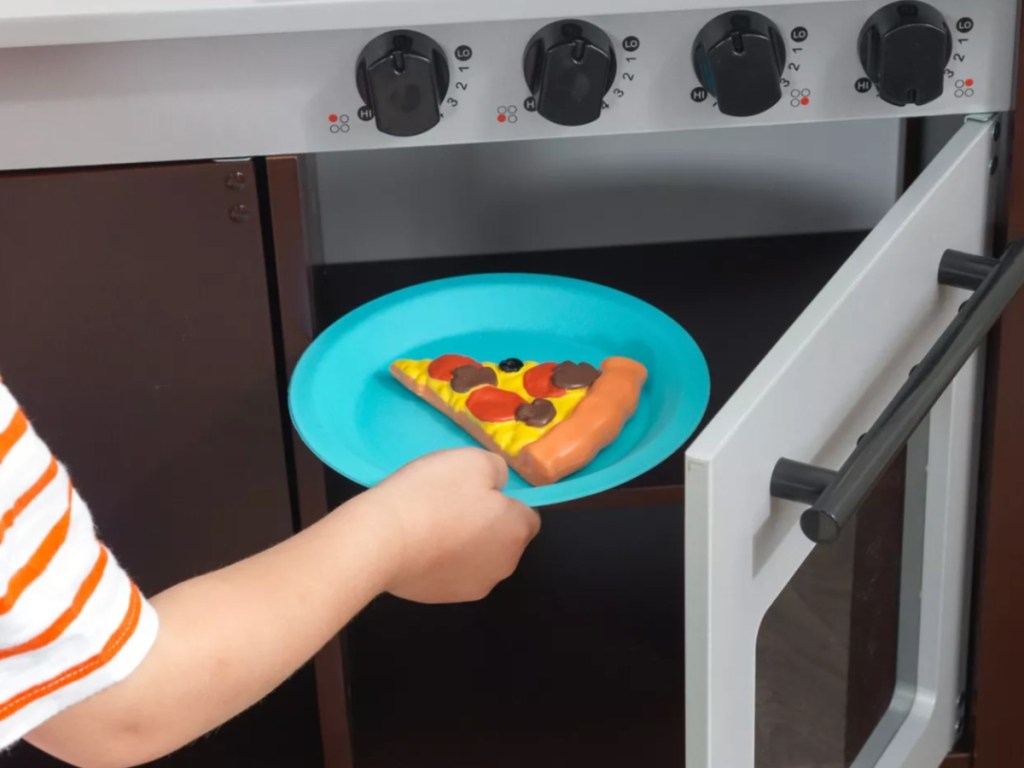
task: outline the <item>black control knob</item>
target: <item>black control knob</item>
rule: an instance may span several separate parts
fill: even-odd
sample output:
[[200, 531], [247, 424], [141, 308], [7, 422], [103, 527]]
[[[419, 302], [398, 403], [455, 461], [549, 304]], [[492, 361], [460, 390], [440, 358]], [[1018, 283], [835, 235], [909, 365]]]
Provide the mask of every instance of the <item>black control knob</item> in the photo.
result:
[[746, 117], [766, 112], [782, 98], [781, 80], [786, 61], [786, 47], [780, 31], [772, 21], [763, 15], [748, 11], [734, 11], [720, 15], [705, 25], [696, 38], [693, 49], [693, 62], [699, 81], [716, 100], [719, 109], [723, 114], [739, 117]]
[[437, 43], [425, 35], [410, 31], [392, 31], [377, 37], [365, 46], [359, 57], [356, 76], [358, 90], [366, 105], [372, 108], [378, 129], [384, 133], [396, 136], [411, 136], [424, 133], [440, 121], [440, 105], [449, 87], [450, 74], [445, 55]]
[[952, 35], [941, 12], [922, 2], [896, 2], [882, 8], [870, 17], [861, 32], [858, 43], [860, 59], [865, 71], [883, 100], [898, 106], [927, 104], [941, 96], [946, 68], [952, 54]]
[[598, 27], [583, 21], [567, 20], [550, 24], [541, 29], [528, 43], [524, 57], [524, 73], [528, 87], [536, 103], [537, 112], [550, 121], [560, 125], [573, 126], [583, 125], [595, 121], [600, 115], [604, 97], [612, 86], [616, 71], [616, 61], [613, 46], [608, 36]]

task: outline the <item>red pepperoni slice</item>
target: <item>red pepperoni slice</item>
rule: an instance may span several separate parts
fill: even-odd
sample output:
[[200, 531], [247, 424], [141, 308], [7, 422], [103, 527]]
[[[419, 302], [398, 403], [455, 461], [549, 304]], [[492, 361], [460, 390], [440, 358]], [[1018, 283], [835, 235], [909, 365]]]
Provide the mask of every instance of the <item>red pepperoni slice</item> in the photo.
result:
[[514, 420], [516, 409], [526, 401], [516, 393], [490, 386], [485, 386], [474, 390], [468, 398], [466, 404], [468, 409], [477, 419], [487, 422], [502, 422]]
[[479, 366], [479, 364], [471, 358], [465, 356], [453, 354], [445, 354], [435, 359], [429, 364], [428, 371], [428, 375], [432, 378], [443, 381], [450, 381], [456, 368], [467, 365]]
[[556, 363], [542, 363], [532, 368], [525, 373], [523, 380], [524, 387], [533, 398], [548, 398], [557, 397], [567, 394], [565, 390], [554, 386], [551, 381], [552, 374], [557, 365]]

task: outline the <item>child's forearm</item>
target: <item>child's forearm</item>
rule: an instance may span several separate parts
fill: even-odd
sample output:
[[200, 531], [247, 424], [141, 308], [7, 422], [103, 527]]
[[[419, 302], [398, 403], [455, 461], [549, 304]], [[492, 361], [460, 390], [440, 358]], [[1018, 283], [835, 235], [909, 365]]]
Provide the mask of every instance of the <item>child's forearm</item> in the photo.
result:
[[359, 498], [293, 538], [244, 561], [175, 586], [151, 600], [160, 617], [160, 630], [154, 646], [140, 667], [124, 681], [62, 713], [31, 734], [28, 740], [61, 759], [86, 768], [137, 765], [179, 748], [257, 702], [299, 668], [373, 598], [384, 590], [397, 557], [377, 518]]
[[305, 662], [375, 596], [384, 591], [426, 604], [480, 599], [514, 571], [526, 546], [541, 528], [537, 513], [501, 493], [508, 471], [503, 459], [481, 449], [456, 449], [419, 458], [297, 536], [247, 560], [179, 585], [152, 599], [160, 624], [157, 639], [144, 660], [125, 680], [59, 714], [28, 736], [28, 740], [61, 759], [84, 768], [117, 768], [148, 762], [193, 740], [261, 699]]

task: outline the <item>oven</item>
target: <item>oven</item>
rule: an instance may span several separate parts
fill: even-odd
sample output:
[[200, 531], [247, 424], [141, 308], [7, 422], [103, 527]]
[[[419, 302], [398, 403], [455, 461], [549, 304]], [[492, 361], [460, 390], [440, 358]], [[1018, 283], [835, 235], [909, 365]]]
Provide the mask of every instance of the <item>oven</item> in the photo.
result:
[[[474, 273], [533, 272], [590, 279], [642, 298], [677, 319], [698, 342], [710, 368], [712, 398], [698, 430], [669, 460], [617, 489], [542, 510], [545, 527], [514, 576], [483, 603], [429, 608], [382, 596], [318, 656], [300, 695], [321, 739], [308, 763], [361, 768], [627, 765], [747, 768], [938, 766], [966, 737], [976, 670], [977, 524], [987, 442], [982, 417], [997, 369], [986, 361], [986, 338], [1024, 281], [1024, 255], [1005, 235], [1020, 11], [1013, 0], [905, 2], [874, 0], [753, 0], [740, 7], [717, 0], [554, 0], [550, 2], [161, 0], [142, 7], [94, 0], [85, 5], [55, 2], [0, 14], [0, 201], [20, 252], [104, 199], [150, 211], [131, 224], [112, 215], [82, 249], [100, 265], [119, 247], [126, 257], [107, 273], [71, 255], [57, 260], [77, 284], [138, 270], [132, 289], [161, 290], [145, 277], [148, 251], [223, 226], [225, 254], [241, 231], [254, 258], [246, 267], [209, 251], [172, 284], [179, 301], [207, 295], [210, 308], [165, 333], [214, 334], [187, 383], [192, 398], [210, 404], [191, 436], [162, 454], [165, 465], [179, 461], [216, 424], [220, 459], [266, 443], [280, 517], [239, 549], [231, 542], [239, 517], [194, 516], [208, 565], [309, 524], [359, 488], [315, 460], [287, 422], [286, 384], [304, 349], [323, 328], [368, 301], [426, 280]], [[45, 267], [0, 245], [0, 295], [13, 307], [21, 284], [44, 285]], [[163, 563], [154, 583], [181, 576], [182, 554], [150, 535], [147, 553], [128, 551], [144, 575], [151, 559]], [[31, 378], [33, 356], [7, 323], [0, 348]], [[237, 408], [238, 399], [274, 412], [257, 430]], [[225, 344], [255, 350], [232, 370], [219, 367]], [[128, 324], [151, 311], [113, 291]], [[256, 746], [245, 764], [260, 764], [262, 726], [235, 737]], [[135, 383], [147, 391], [154, 373], [135, 370]], [[204, 367], [224, 384], [198, 383]], [[146, 523], [123, 516], [124, 531]]]

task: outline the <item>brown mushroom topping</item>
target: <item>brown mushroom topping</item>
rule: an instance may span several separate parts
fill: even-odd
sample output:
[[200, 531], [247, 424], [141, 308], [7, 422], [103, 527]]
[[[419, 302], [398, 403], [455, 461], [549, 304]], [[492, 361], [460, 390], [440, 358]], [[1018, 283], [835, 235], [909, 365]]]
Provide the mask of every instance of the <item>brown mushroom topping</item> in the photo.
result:
[[555, 367], [551, 377], [552, 384], [561, 389], [570, 390], [590, 387], [600, 375], [600, 371], [588, 363], [564, 362]]
[[524, 423], [529, 426], [538, 428], [543, 427], [550, 423], [556, 417], [556, 410], [554, 405], [548, 400], [539, 398], [530, 403], [525, 403], [519, 406], [516, 410], [515, 416], [517, 421]]
[[466, 393], [477, 387], [487, 385], [496, 386], [498, 381], [496, 372], [491, 367], [470, 365], [464, 365], [454, 369], [450, 383], [453, 390], [459, 393]]

